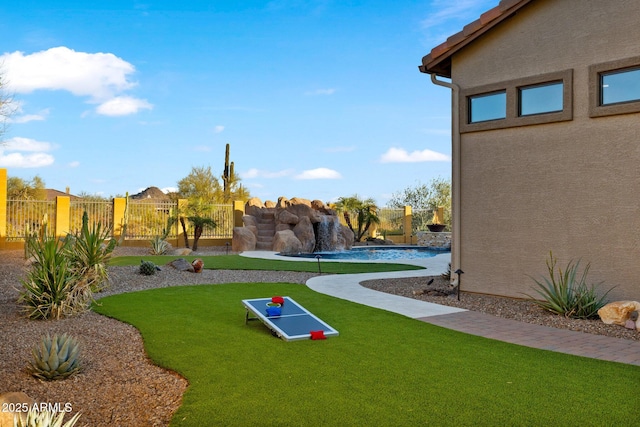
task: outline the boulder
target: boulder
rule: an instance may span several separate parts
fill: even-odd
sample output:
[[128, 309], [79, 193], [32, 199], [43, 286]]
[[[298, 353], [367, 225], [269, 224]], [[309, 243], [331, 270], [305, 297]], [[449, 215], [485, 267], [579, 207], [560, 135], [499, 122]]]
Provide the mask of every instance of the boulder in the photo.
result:
[[202, 259], [195, 259], [191, 264], [193, 268], [195, 273], [201, 273], [203, 269], [204, 265], [204, 263]]
[[293, 229], [295, 235], [301, 244], [301, 252], [309, 253], [313, 252], [316, 244], [316, 240], [313, 225], [308, 217], [301, 217], [299, 222], [297, 224]]
[[296, 223], [297, 225], [300, 220], [300, 218], [296, 215], [286, 210], [282, 210], [278, 215], [277, 221], [280, 223], [287, 224], [295, 225]]
[[275, 228], [275, 232], [286, 230], [292, 230], [293, 226], [289, 224], [288, 224], [278, 223]]
[[194, 267], [190, 262], [183, 258], [179, 258], [177, 259], [172, 261], [168, 263], [168, 265], [176, 269], [176, 270], [190, 272], [195, 272]]
[[[20, 415], [24, 424], [26, 421], [26, 413], [36, 402], [26, 394], [23, 392], [8, 392], [0, 394], [0, 427], [14, 427], [14, 419], [15, 415]], [[4, 409], [14, 409], [17, 407], [19, 411], [12, 412]]]
[[232, 251], [237, 252], [250, 251], [255, 250], [257, 241], [256, 234], [248, 227], [234, 227], [233, 231], [232, 244]]
[[640, 311], [640, 302], [634, 301], [618, 301], [616, 302], [612, 302], [607, 304], [598, 310], [598, 314], [603, 322], [606, 324], [614, 324], [622, 326], [625, 326], [627, 321], [630, 317], [631, 313], [635, 311]]
[[302, 245], [299, 239], [297, 238], [292, 230], [284, 230], [276, 232], [273, 242], [273, 250], [277, 252], [289, 254], [297, 253], [301, 252]]
[[249, 199], [246, 204], [245, 207], [245, 211], [246, 215], [249, 215], [257, 217], [260, 215], [260, 212], [264, 205], [260, 199], [256, 197], [252, 197], [254, 198]]
[[265, 201], [264, 206], [267, 208], [274, 208], [276, 207], [276, 203], [272, 201]]
[[256, 226], [257, 228], [257, 220], [255, 216], [251, 215], [244, 215], [242, 218], [244, 226]]
[[340, 224], [338, 235], [338, 243], [342, 248], [346, 250], [351, 249], [354, 243], [355, 238], [354, 234], [347, 226]]

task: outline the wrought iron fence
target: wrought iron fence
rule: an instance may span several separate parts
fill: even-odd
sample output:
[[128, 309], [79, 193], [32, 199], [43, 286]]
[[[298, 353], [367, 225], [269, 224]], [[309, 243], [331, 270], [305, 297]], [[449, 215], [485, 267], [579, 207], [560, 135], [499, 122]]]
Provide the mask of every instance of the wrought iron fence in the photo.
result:
[[134, 201], [130, 200], [127, 207], [128, 210], [126, 220], [126, 239], [137, 240], [148, 240], [156, 236], [164, 236], [166, 232], [168, 238], [174, 238], [176, 235], [176, 227], [171, 225], [167, 233], [167, 228], [170, 224], [169, 219], [176, 215], [177, 207], [177, 203], [173, 201]]
[[112, 226], [113, 222], [113, 203], [109, 201], [94, 201], [72, 200], [70, 204], [69, 223], [70, 233], [78, 233], [82, 226], [82, 219], [84, 212], [87, 212], [89, 224], [101, 224], [102, 228], [105, 229]]
[[403, 234], [404, 209], [392, 208], [382, 208], [378, 210], [378, 218], [380, 219], [380, 223], [377, 228], [379, 234]]
[[[6, 241], [25, 241], [27, 236], [40, 231], [45, 223], [51, 224], [55, 224], [56, 218], [56, 205], [54, 201], [24, 200], [7, 200]], [[49, 225], [49, 231], [54, 229]]]
[[229, 204], [216, 204], [218, 205], [213, 205], [209, 216], [216, 224], [216, 228], [205, 228], [201, 237], [204, 238], [232, 238], [233, 234], [233, 228], [234, 224], [233, 217], [233, 205]]

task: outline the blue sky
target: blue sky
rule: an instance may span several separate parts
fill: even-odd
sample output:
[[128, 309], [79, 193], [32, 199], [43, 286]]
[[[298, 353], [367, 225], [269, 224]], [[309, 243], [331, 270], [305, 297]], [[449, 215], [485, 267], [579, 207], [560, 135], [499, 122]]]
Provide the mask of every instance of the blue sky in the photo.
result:
[[0, 4], [0, 65], [16, 108], [0, 149], [0, 164], [10, 175], [28, 179], [39, 174], [49, 188], [107, 196], [137, 192], [152, 185], [169, 190], [195, 166], [210, 166], [217, 176], [223, 172], [225, 143], [231, 145], [231, 159], [251, 195], [266, 200], [297, 197], [327, 201], [354, 194], [375, 199], [382, 207], [393, 193], [437, 177], [450, 177], [450, 92], [444, 88], [432, 85], [428, 76], [417, 71], [423, 55], [484, 12], [498, 4], [498, 0], [353, 1], [321, 0], [223, 1], [24, 0]]

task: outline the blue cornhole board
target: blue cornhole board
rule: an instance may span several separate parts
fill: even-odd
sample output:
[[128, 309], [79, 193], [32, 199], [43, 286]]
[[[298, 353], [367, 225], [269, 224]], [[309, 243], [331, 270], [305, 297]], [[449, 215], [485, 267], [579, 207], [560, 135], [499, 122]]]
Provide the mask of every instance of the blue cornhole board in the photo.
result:
[[[272, 301], [272, 298], [264, 298], [241, 300], [247, 311], [245, 319], [245, 323], [251, 320], [260, 320], [271, 330], [273, 334], [287, 341], [310, 339], [311, 336], [310, 331], [323, 331], [326, 337], [337, 336], [339, 332], [297, 303], [289, 297], [284, 297], [284, 303], [281, 307], [281, 314], [278, 316], [268, 316], [267, 309]], [[255, 316], [250, 318], [250, 313]]]

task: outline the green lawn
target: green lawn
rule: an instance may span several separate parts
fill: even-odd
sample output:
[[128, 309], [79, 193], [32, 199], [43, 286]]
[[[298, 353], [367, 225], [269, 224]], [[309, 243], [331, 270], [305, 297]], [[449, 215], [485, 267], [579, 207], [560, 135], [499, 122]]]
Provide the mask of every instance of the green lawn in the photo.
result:
[[[190, 383], [181, 407], [172, 420], [171, 426], [334, 426], [406, 426], [429, 425], [473, 426], [612, 426], [633, 424], [640, 414], [637, 395], [640, 367], [600, 361], [522, 347], [447, 330], [399, 315], [319, 294], [299, 285], [275, 283], [250, 283], [167, 288], [117, 295], [101, 299], [96, 311], [132, 324], [140, 330], [149, 356], [158, 364], [181, 373]], [[245, 325], [242, 299], [268, 297], [275, 295], [290, 296], [339, 331], [340, 335], [326, 340], [286, 342], [276, 338], [258, 321]]]
[[[314, 261], [307, 262], [301, 261], [272, 260], [243, 257], [239, 255], [220, 255], [216, 256], [182, 256], [182, 258], [192, 261], [197, 258], [202, 259], [206, 269], [284, 271], [318, 272], [318, 263]], [[422, 269], [422, 267], [404, 264], [380, 263], [353, 263], [321, 261], [321, 273], [351, 274]], [[150, 261], [160, 266], [164, 265], [177, 258], [176, 256], [124, 256], [111, 258], [109, 265], [117, 266], [134, 265], [139, 265], [142, 259]]]

